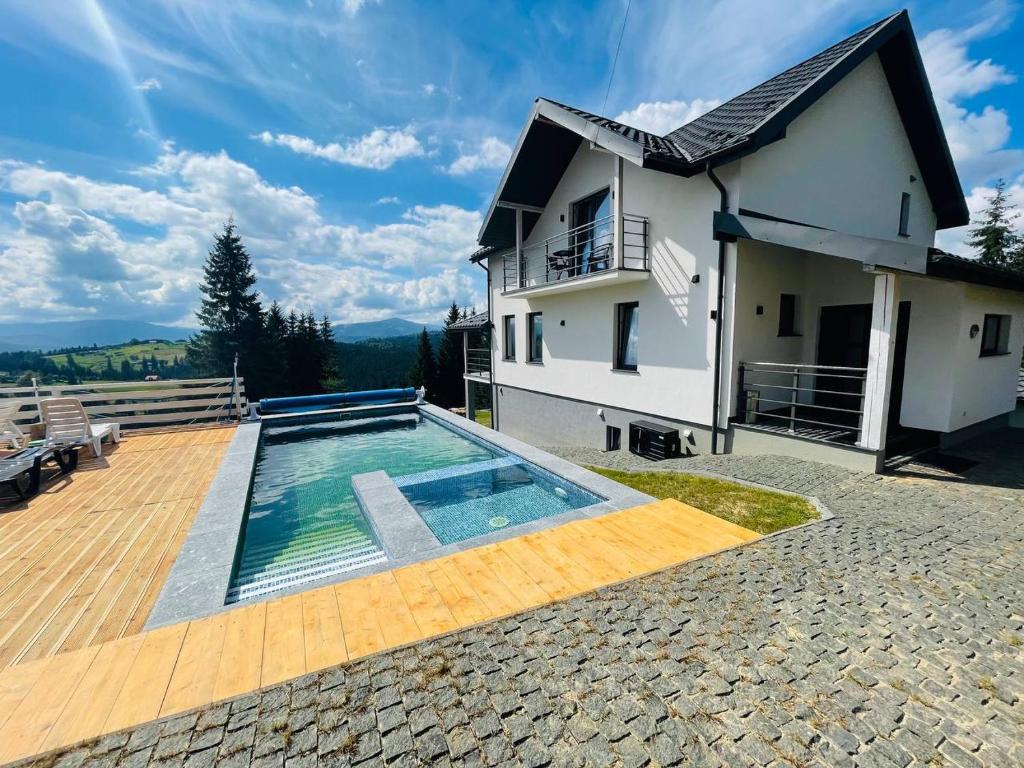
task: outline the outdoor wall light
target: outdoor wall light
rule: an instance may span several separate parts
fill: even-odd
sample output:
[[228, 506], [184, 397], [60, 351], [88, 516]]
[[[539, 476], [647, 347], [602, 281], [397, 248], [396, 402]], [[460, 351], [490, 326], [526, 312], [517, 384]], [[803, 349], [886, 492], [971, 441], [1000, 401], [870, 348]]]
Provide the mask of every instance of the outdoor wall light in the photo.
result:
[[691, 281], [694, 284], [698, 284], [700, 281], [700, 274], [696, 274], [692, 276]]
[[763, 305], [756, 305], [756, 307], [755, 311], [756, 315], [760, 316], [764, 314], [764, 309]]
[[969, 331], [969, 335], [972, 340], [977, 336], [980, 331], [980, 328], [978, 324], [972, 324]]
[[560, 321], [560, 326], [564, 327], [566, 324], [564, 319]]

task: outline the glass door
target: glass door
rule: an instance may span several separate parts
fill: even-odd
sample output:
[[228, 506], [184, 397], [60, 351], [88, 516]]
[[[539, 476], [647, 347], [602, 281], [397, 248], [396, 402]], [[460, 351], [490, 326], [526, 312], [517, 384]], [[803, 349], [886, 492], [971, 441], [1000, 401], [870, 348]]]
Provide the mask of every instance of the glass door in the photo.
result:
[[574, 261], [573, 277], [611, 268], [612, 248], [612, 231], [610, 193], [607, 188], [572, 204], [572, 217]]

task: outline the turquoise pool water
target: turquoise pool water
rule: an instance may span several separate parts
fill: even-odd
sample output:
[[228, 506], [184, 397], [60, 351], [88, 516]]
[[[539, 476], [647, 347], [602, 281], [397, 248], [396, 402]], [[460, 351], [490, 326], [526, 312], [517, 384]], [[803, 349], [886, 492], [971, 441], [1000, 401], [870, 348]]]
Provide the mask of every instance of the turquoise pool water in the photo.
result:
[[257, 597], [310, 581], [382, 563], [388, 558], [353, 492], [352, 476], [379, 470], [386, 471], [441, 543], [448, 544], [597, 503], [602, 499], [530, 463], [416, 413], [354, 421], [330, 421], [291, 425], [264, 423], [261, 434], [244, 537], [227, 598], [229, 603]]

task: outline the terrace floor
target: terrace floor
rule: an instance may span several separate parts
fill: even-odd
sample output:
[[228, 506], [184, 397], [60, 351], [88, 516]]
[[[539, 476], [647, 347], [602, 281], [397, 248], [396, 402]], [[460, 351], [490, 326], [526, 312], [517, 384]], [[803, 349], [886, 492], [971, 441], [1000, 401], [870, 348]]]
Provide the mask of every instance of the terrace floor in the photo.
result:
[[0, 589], [0, 626], [4, 666], [0, 673], [0, 763], [54, 749], [251, 692], [363, 656], [435, 637], [584, 593], [758, 538], [757, 534], [671, 500], [582, 520], [425, 562], [145, 632], [140, 631], [233, 431], [229, 429], [130, 437], [28, 503], [0, 514], [0, 568], [11, 576]]

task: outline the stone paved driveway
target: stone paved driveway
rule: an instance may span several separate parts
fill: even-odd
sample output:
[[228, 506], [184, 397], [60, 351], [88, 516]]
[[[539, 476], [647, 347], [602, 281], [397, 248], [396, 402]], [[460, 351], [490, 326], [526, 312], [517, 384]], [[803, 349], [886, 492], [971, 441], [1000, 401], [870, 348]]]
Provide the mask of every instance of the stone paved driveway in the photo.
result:
[[819, 496], [837, 517], [730, 552], [458, 634], [306, 677], [202, 711], [104, 738], [98, 743], [38, 759], [35, 764], [207, 766], [349, 764], [699, 765], [1024, 766], [1024, 524], [1024, 430], [972, 446], [973, 455], [987, 460], [959, 482], [923, 478], [914, 466], [900, 476], [862, 475], [797, 460], [759, 457], [704, 457], [689, 465]]

